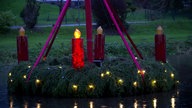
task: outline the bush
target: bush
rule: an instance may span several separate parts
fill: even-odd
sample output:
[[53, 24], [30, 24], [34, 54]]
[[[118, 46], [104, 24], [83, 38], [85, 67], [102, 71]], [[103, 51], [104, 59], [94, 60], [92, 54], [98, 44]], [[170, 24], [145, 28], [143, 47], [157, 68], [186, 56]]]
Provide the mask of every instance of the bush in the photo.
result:
[[5, 12], [0, 12], [0, 33], [5, 33], [9, 31], [10, 30], [10, 26], [14, 24], [16, 20], [16, 18], [14, 14], [10, 11], [3, 11]]

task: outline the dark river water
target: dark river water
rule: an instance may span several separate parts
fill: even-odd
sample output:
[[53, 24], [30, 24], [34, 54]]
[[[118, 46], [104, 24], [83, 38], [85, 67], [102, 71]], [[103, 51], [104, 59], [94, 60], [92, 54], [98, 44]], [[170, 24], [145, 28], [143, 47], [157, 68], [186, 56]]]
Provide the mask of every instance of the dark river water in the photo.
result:
[[50, 98], [38, 97], [12, 96], [8, 95], [7, 90], [7, 73], [9, 73], [4, 71], [5, 70], [9, 70], [10, 66], [1, 66], [0, 69], [0, 108], [191, 108], [192, 106], [192, 70], [191, 72], [192, 66], [192, 56], [190, 55], [181, 55], [183, 56], [179, 56], [169, 57], [169, 61], [176, 69], [179, 73], [180, 79], [180, 86], [174, 90], [167, 92], [150, 94], [139, 96], [135, 96], [123, 98], [72, 98], [68, 99], [62, 98]]

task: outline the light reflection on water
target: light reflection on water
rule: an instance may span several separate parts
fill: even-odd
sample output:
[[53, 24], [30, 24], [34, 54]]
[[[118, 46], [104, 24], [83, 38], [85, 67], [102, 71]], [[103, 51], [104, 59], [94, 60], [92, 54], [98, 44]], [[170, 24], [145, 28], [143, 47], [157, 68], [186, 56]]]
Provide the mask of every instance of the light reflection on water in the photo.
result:
[[23, 107], [24, 108], [31, 108], [29, 107], [36, 108], [62, 108], [60, 107], [67, 108], [178, 108], [177, 104], [176, 104], [179, 99], [178, 98], [178, 91], [172, 91], [168, 93], [159, 93], [140, 96], [136, 96], [124, 98], [99, 98], [93, 99], [95, 98], [87, 99], [67, 99], [53, 98], [33, 97], [23, 97], [18, 99], [16, 96], [10, 97], [9, 102], [10, 100], [9, 104], [10, 108], [17, 108], [22, 105]]

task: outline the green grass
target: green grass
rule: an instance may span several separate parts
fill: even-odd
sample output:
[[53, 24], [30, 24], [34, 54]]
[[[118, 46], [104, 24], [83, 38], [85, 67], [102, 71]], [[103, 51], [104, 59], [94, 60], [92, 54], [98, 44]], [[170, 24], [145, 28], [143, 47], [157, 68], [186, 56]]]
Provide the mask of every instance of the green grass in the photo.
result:
[[[191, 36], [192, 32], [192, 26], [191, 28], [192, 22], [191, 20], [187, 20], [183, 21], [181, 20], [179, 21], [160, 21], [152, 22], [144, 24], [132, 24], [131, 23], [129, 32], [134, 42], [135, 41], [136, 43], [147, 42], [153, 42], [155, 33], [156, 32], [156, 28], [158, 25], [162, 25], [164, 29], [164, 32], [167, 37], [168, 41], [169, 39], [178, 40], [186, 40], [188, 36]], [[39, 43], [40, 43], [44, 44], [48, 37], [50, 32], [51, 32], [51, 28], [42, 28], [40, 29], [35, 31], [27, 30], [26, 33], [27, 37], [28, 35], [29, 46], [30, 48]], [[79, 27], [63, 27], [61, 28], [55, 41], [55, 43], [65, 43], [69, 44], [71, 42], [71, 38], [73, 38], [73, 33], [75, 29], [75, 28], [79, 28], [82, 33], [82, 37], [84, 38], [84, 42], [86, 42], [86, 28], [83, 26]], [[1, 49], [4, 48], [9, 48], [7, 49], [15, 48], [16, 44], [16, 36], [18, 36], [18, 30], [11, 30], [9, 33], [5, 34], [0, 34], [0, 43]], [[115, 36], [107, 35], [106, 36], [106, 43], [115, 42], [122, 43], [122, 41], [119, 35], [113, 35]], [[93, 36], [95, 35], [95, 31], [97, 30], [93, 30]]]
[[[39, 13], [40, 13], [38, 17], [38, 23], [39, 25], [46, 24], [53, 24], [55, 23], [57, 18], [58, 18], [59, 12], [59, 7], [55, 5], [41, 3], [40, 6], [41, 6], [40, 9]], [[24, 7], [26, 3], [25, 0], [17, 0], [17, 2], [13, 2], [12, 0], [1, 0], [0, 3], [1, 4], [0, 7], [0, 11], [7, 11], [9, 10], [13, 12], [13, 13], [16, 17], [16, 21], [15, 25], [24, 25], [24, 24], [20, 16], [20, 13]], [[79, 17], [80, 17], [80, 21], [81, 23], [84, 22], [85, 17], [84, 14], [85, 13], [83, 9], [80, 9], [78, 12], [78, 9], [74, 9], [70, 8], [69, 9], [67, 12], [64, 20], [63, 23], [76, 23], [76, 19]]]

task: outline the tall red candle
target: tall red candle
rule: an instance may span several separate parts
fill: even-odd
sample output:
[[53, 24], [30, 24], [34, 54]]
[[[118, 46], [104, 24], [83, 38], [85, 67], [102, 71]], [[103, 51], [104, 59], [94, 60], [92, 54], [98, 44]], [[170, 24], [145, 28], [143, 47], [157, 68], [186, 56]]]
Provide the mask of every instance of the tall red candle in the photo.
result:
[[161, 26], [160, 25], [157, 29], [157, 32], [155, 36], [155, 58], [158, 62], [159, 61], [166, 63], [166, 38], [164, 34], [163, 35], [163, 30]]
[[74, 38], [72, 40], [72, 64], [73, 68], [78, 69], [79, 69], [84, 67], [84, 54], [83, 43], [83, 39], [79, 37], [81, 36], [81, 33], [77, 28], [74, 33]]
[[97, 31], [97, 35], [95, 37], [94, 52], [94, 60], [104, 60], [104, 50], [105, 36], [103, 34], [103, 29], [100, 27], [98, 27]]
[[28, 54], [28, 40], [26, 36], [25, 35], [25, 30], [22, 28], [24, 27], [22, 27], [19, 32], [19, 36], [17, 36], [17, 53], [18, 63], [21, 61], [28, 61], [28, 57], [29, 59]]

